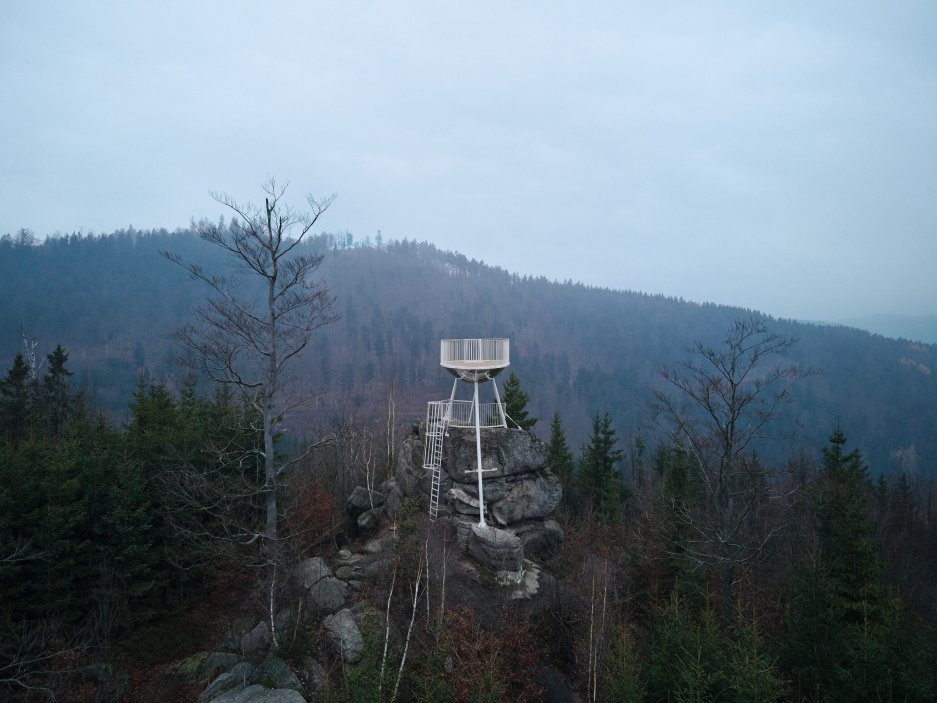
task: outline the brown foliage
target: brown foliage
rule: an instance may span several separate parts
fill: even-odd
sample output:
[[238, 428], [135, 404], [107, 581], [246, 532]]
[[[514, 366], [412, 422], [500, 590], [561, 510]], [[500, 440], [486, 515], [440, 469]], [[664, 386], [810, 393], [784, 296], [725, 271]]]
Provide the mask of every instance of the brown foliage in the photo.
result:
[[453, 690], [455, 703], [462, 703], [477, 699], [478, 690], [499, 690], [502, 699], [522, 703], [540, 700], [543, 692], [532, 680], [541, 658], [541, 647], [525, 620], [514, 620], [502, 613], [503, 627], [497, 630], [480, 627], [470, 609], [460, 608], [446, 612], [447, 625], [442, 645], [452, 658], [452, 666], [448, 678]]
[[340, 524], [343, 517], [335, 497], [325, 486], [319, 477], [306, 475], [299, 480], [293, 481], [294, 485], [290, 488], [286, 513], [283, 519], [284, 534], [290, 538], [293, 554], [304, 554], [309, 552], [324, 539], [332, 535], [336, 526]]

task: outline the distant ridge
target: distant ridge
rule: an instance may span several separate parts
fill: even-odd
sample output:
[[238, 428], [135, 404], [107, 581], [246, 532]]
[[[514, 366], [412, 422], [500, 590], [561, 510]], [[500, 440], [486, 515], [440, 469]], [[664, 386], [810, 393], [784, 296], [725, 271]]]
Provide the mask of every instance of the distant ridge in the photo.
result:
[[937, 315], [922, 316], [889, 315], [881, 314], [849, 318], [838, 321], [839, 324], [861, 329], [895, 339], [903, 339], [931, 344], [937, 344]]
[[[426, 402], [445, 390], [446, 378], [438, 365], [439, 338], [505, 336], [512, 340], [512, 366], [530, 397], [530, 414], [543, 419], [535, 430], [546, 431], [550, 415], [559, 410], [574, 451], [587, 439], [593, 414], [609, 411], [624, 450], [632, 450], [639, 434], [654, 448], [650, 403], [660, 367], [684, 364], [693, 341], [717, 346], [734, 319], [751, 315], [764, 317], [771, 331], [797, 340], [789, 360], [822, 372], [798, 385], [788, 416], [800, 426], [798, 441], [758, 455], [770, 461], [801, 453], [812, 466], [836, 423], [863, 453], [873, 474], [904, 470], [937, 473], [937, 347], [894, 339], [849, 327], [775, 319], [738, 307], [688, 302], [672, 297], [591, 287], [516, 274], [425, 243], [407, 241], [360, 247], [335, 245], [337, 238], [321, 235], [308, 246], [327, 255], [320, 272], [336, 296], [340, 321], [319, 331], [298, 369], [296, 383], [312, 400], [293, 419], [295, 430], [337, 422], [340, 418], [380, 418], [389, 386], [396, 386], [398, 417], [415, 420], [425, 413]], [[216, 252], [188, 231], [129, 232], [97, 237], [72, 236], [21, 245], [0, 237], [0, 372], [5, 373], [22, 344], [17, 331], [23, 325], [45, 353], [60, 342], [70, 353], [70, 367], [90, 384], [111, 418], [120, 421], [140, 377], [177, 383], [183, 373], [175, 363], [171, 331], [187, 319], [193, 303], [203, 300], [206, 292], [158, 254], [170, 249], [215, 271], [224, 267]]]

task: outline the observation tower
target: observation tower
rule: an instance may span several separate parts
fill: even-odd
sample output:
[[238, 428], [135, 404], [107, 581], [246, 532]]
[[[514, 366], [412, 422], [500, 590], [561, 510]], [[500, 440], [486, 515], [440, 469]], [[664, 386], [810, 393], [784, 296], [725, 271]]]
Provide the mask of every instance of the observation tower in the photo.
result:
[[[441, 466], [443, 443], [448, 427], [467, 428], [474, 427], [476, 437], [477, 479], [479, 510], [479, 526], [486, 527], [481, 448], [481, 428], [507, 427], [506, 418], [494, 377], [509, 365], [509, 339], [441, 339], [440, 365], [455, 377], [449, 399], [428, 402], [424, 450], [424, 468], [432, 471], [429, 513], [434, 521], [438, 516]], [[490, 380], [495, 402], [479, 403], [479, 386]], [[473, 400], [457, 400], [456, 395], [460, 380], [473, 386]]]

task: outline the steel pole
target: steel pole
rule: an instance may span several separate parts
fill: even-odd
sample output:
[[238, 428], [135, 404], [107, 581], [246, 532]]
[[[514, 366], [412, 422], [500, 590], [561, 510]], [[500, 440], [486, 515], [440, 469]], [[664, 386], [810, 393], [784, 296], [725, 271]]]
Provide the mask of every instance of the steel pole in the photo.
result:
[[484, 528], [486, 525], [484, 513], [485, 509], [483, 490], [482, 467], [482, 460], [480, 434], [480, 419], [478, 389], [477, 381], [474, 385], [475, 422], [476, 436], [477, 472], [478, 488], [479, 514], [480, 517], [479, 526]]

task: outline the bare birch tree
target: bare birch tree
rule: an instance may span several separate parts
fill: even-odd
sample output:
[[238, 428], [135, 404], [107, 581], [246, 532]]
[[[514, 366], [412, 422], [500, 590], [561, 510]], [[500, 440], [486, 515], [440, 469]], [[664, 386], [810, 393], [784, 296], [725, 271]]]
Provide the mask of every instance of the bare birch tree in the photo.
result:
[[322, 214], [330, 207], [335, 195], [320, 199], [307, 197], [308, 211], [298, 212], [284, 202], [285, 187], [271, 178], [263, 185], [264, 204], [240, 203], [228, 195], [212, 193], [212, 197], [234, 214], [229, 224], [199, 224], [198, 235], [228, 255], [229, 276], [206, 272], [200, 265], [182, 260], [175, 252], [161, 252], [165, 258], [183, 267], [192, 278], [206, 285], [210, 293], [208, 301], [196, 309], [196, 322], [179, 329], [175, 337], [200, 371], [216, 382], [234, 387], [250, 397], [262, 423], [262, 447], [255, 448], [256, 458], [263, 468], [263, 529], [238, 537], [244, 543], [260, 542], [268, 570], [271, 598], [270, 609], [274, 611], [273, 595], [276, 578], [279, 514], [277, 500], [278, 479], [302, 456], [283, 461], [275, 452], [274, 438], [285, 413], [298, 401], [287, 392], [287, 368], [308, 345], [313, 331], [337, 319], [331, 312], [334, 299], [326, 285], [313, 277], [323, 258], [302, 246]]

